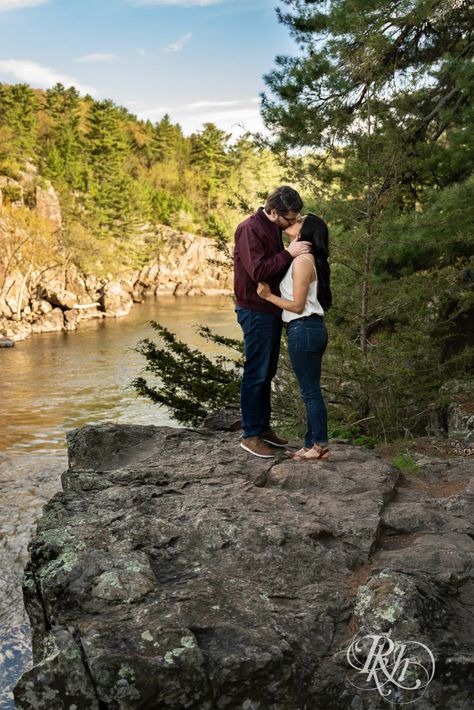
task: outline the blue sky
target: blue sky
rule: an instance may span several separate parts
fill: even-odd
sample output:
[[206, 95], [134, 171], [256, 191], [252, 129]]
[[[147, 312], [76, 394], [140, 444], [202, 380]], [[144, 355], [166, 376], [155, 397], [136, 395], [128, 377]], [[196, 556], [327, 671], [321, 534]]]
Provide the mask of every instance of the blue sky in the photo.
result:
[[11, 83], [23, 81], [35, 87], [46, 88], [59, 81], [67, 85], [73, 84], [83, 93], [88, 92], [98, 99], [111, 98], [140, 117], [157, 121], [166, 112], [183, 126], [186, 133], [196, 130], [206, 121], [214, 121], [219, 127], [237, 134], [245, 130], [259, 130], [262, 126], [259, 114], [259, 93], [265, 88], [262, 75], [272, 69], [276, 54], [295, 54], [297, 49], [286, 28], [279, 24], [275, 12], [281, 0], [0, 0], [0, 81]]

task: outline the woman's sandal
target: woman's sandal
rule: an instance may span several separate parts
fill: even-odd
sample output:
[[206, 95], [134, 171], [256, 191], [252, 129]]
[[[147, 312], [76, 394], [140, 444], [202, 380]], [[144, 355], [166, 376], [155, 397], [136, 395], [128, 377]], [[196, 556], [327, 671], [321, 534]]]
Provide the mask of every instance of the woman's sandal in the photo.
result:
[[311, 462], [323, 460], [326, 461], [329, 459], [329, 447], [322, 447], [315, 443], [312, 448], [307, 450], [304, 454], [298, 456], [296, 460], [301, 461], [309, 461]]
[[310, 450], [306, 447], [303, 447], [290, 457], [294, 460], [304, 460], [304, 454]]

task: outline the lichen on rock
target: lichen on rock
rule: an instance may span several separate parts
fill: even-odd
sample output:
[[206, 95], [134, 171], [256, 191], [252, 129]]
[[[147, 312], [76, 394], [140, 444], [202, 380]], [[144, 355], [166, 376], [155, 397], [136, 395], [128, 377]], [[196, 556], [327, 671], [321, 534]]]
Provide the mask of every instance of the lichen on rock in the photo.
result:
[[[275, 459], [255, 459], [241, 450], [237, 432], [105, 424], [77, 430], [69, 435], [69, 469], [63, 476], [63, 489], [44, 508], [25, 573], [24, 595], [33, 628], [34, 666], [19, 681], [14, 692], [18, 707], [59, 710], [74, 697], [77, 707], [164, 709], [229, 709], [290, 710], [359, 708], [374, 710], [385, 702], [375, 693], [359, 692], [347, 682], [348, 670], [345, 654], [354, 632], [387, 634], [397, 642], [409, 636], [430, 645], [441, 666], [419, 708], [447, 707], [468, 710], [469, 676], [465, 660], [473, 655], [473, 565], [471, 472], [462, 467], [440, 468], [440, 476], [459, 482], [456, 495], [444, 500], [404, 487], [400, 473], [372, 452], [348, 445], [334, 445], [329, 463], [295, 463], [277, 452]], [[77, 689], [78, 678], [85, 679], [85, 701]]]

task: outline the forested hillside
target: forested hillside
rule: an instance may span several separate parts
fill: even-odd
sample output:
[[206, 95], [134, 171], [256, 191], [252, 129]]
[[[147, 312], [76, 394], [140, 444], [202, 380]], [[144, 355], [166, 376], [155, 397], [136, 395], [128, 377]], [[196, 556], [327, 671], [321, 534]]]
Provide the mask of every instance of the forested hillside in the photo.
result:
[[82, 98], [74, 88], [58, 85], [47, 91], [34, 90], [24, 84], [10, 85], [0, 84], [0, 175], [10, 179], [2, 188], [4, 209], [19, 199], [19, 188], [15, 183], [24, 171], [36, 170], [37, 177], [32, 186], [50, 180], [59, 196], [62, 214], [62, 229], [54, 237], [68, 253], [71, 260], [85, 272], [118, 274], [128, 267], [136, 268], [147, 262], [156, 247], [152, 226], [159, 223], [173, 225], [176, 229], [212, 235], [231, 232], [239, 218], [239, 210], [228, 203], [241, 200], [254, 202], [258, 191], [269, 190], [280, 178], [275, 157], [268, 151], [261, 151], [246, 135], [236, 142], [230, 142], [230, 135], [209, 123], [192, 136], [184, 136], [181, 128], [166, 116], [156, 123], [142, 121], [110, 100], [96, 101], [89, 96]]

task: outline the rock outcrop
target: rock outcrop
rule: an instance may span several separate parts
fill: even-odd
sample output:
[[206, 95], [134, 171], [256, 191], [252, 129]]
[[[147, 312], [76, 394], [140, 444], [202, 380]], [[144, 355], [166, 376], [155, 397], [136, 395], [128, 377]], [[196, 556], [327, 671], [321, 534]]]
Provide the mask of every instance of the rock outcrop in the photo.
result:
[[35, 189], [35, 206], [38, 216], [49, 221], [58, 229], [60, 229], [62, 225], [62, 216], [58, 196], [51, 183], [47, 182], [44, 187], [37, 185]]
[[[387, 708], [387, 702], [377, 690], [356, 690], [360, 673], [349, 666], [346, 652], [355, 634], [389, 636], [393, 642], [411, 640], [428, 645], [436, 659], [435, 676], [415, 706], [421, 710], [471, 708], [474, 665], [474, 471], [467, 461], [424, 461], [414, 474], [402, 474], [370, 451], [346, 445], [334, 445], [329, 463], [292, 462], [281, 451], [276, 459], [257, 459], [239, 449], [237, 432], [105, 424], [72, 431], [69, 436], [69, 467], [62, 477], [63, 489], [45, 507], [30, 549], [22, 590], [33, 629], [34, 666], [22, 676], [14, 691], [19, 709], [168, 709], [323, 710]], [[403, 691], [383, 678], [384, 688], [413, 701], [413, 691]]]
[[111, 281], [113, 282], [106, 283], [101, 290], [100, 299], [103, 311], [116, 317], [126, 315], [130, 310], [133, 304], [132, 296], [124, 289], [120, 283]]
[[[33, 333], [76, 329], [81, 321], [93, 318], [118, 317], [128, 314], [134, 302], [141, 302], [146, 294], [169, 295], [216, 295], [232, 293], [232, 277], [225, 259], [212, 239], [198, 235], [182, 232], [165, 225], [143, 225], [143, 231], [150, 243], [157, 244], [153, 255], [148, 264], [139, 269], [100, 278], [93, 274], [82, 274], [75, 265], [70, 263], [58, 264], [54, 261], [37, 269], [26, 259], [18, 261], [18, 269], [8, 253], [0, 254], [0, 336], [20, 341]], [[0, 247], [11, 246], [14, 234], [16, 247], [12, 246], [12, 253], [20, 252], [20, 245], [30, 243], [31, 235], [24, 223], [20, 228], [16, 215], [18, 209], [35, 214], [50, 233], [56, 236], [63, 223], [58, 196], [51, 182], [40, 177], [34, 165], [28, 163], [24, 171], [15, 171], [15, 177], [0, 174], [0, 210], [4, 204], [10, 208], [0, 213]]]
[[208, 238], [188, 233], [180, 233], [170, 227], [163, 226], [158, 229], [159, 246], [159, 259], [157, 264], [152, 264], [143, 271], [138, 279], [146, 283], [154, 274], [155, 282], [154, 292], [159, 295], [219, 295], [231, 292], [233, 275], [229, 270], [229, 265], [215, 246], [214, 241]]
[[82, 321], [94, 318], [117, 317], [127, 315], [135, 302], [141, 302], [146, 295], [154, 294], [195, 295], [211, 295], [231, 293], [231, 275], [222, 268], [208, 264], [207, 259], [220, 259], [213, 240], [189, 234], [181, 234], [167, 227], [159, 227], [161, 251], [157, 258], [141, 270], [124, 275], [120, 278], [109, 276], [100, 279], [92, 274], [82, 274], [73, 264], [63, 268], [50, 268], [39, 281], [35, 273], [26, 276], [18, 271], [13, 271], [5, 276], [2, 283], [2, 271], [0, 262], [0, 336], [20, 341], [33, 333], [48, 332], [56, 330], [75, 330]]

